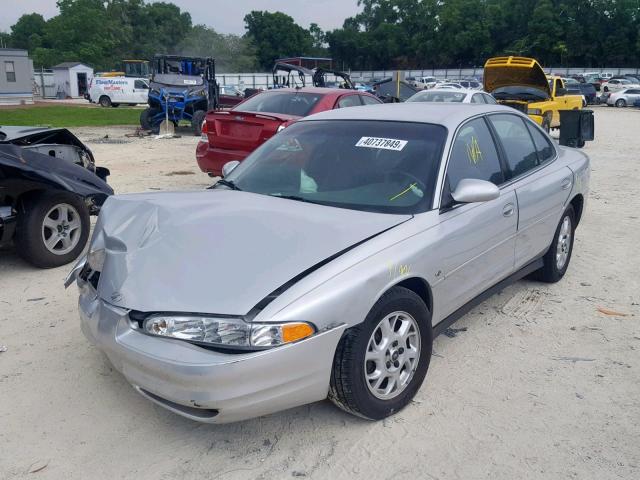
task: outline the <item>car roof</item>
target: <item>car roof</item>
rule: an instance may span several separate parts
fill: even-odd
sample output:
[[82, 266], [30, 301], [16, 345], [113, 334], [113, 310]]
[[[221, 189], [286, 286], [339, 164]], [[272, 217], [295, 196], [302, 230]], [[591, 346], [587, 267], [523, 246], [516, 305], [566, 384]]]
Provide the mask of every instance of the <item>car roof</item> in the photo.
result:
[[484, 91], [472, 89], [463, 88], [447, 87], [442, 87], [444, 88], [430, 89], [426, 90], [422, 90], [416, 93], [417, 94], [428, 92], [451, 92], [468, 94], [485, 93]]
[[332, 120], [376, 120], [438, 124], [453, 130], [466, 119], [477, 115], [495, 112], [523, 115], [513, 108], [499, 105], [451, 103], [435, 103], [413, 102], [409, 103], [385, 104], [345, 108], [327, 111], [306, 117], [299, 121]]
[[269, 93], [273, 92], [284, 93], [294, 93], [298, 92], [303, 93], [319, 94], [330, 95], [339, 95], [347, 93], [367, 94], [363, 92], [356, 90], [325, 87], [303, 87], [301, 88], [281, 88], [268, 90], [262, 93]]

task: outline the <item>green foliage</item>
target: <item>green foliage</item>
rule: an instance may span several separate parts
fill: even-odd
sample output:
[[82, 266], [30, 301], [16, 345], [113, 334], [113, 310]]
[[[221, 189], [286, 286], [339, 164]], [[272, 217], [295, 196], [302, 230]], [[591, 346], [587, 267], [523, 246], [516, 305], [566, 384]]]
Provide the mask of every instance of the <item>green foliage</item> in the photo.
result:
[[430, 66], [481, 66], [488, 57], [504, 54], [533, 56], [546, 65], [611, 66], [637, 66], [640, 61], [640, 3], [635, 0], [375, 0], [357, 0], [362, 7], [362, 13], [345, 20], [343, 28], [325, 33], [331, 56], [339, 63], [355, 69], [383, 69]]
[[12, 109], [0, 109], [0, 125], [5, 124], [32, 126], [44, 126], [67, 127], [120, 125], [139, 125], [140, 109], [123, 107], [117, 108], [109, 108], [82, 106], [57, 105], [55, 106], [31, 107], [23, 107]]
[[296, 24], [292, 17], [281, 12], [253, 11], [244, 18], [247, 31], [247, 36], [256, 51], [258, 64], [265, 69], [270, 69], [277, 58], [309, 55], [314, 43], [311, 33]]
[[215, 55], [216, 65], [216, 70], [220, 73], [253, 71], [256, 67], [256, 62], [255, 55], [248, 39], [235, 35], [226, 35], [217, 33], [214, 30], [203, 25], [195, 25], [180, 44], [178, 49], [180, 54], [194, 56], [206, 56]]
[[23, 15], [11, 28], [11, 35], [2, 39], [10, 47], [28, 49], [35, 67], [49, 67], [64, 61], [79, 61], [92, 66], [98, 71], [120, 70], [123, 59], [150, 59], [157, 53], [172, 54], [189, 53], [217, 58], [220, 53], [223, 65], [231, 69], [252, 67], [255, 62], [247, 41], [238, 36], [218, 34], [212, 30], [202, 26], [192, 26], [191, 16], [172, 3], [166, 2], [149, 3], [144, 0], [58, 0], [59, 15], [46, 21], [37, 13]]
[[11, 28], [11, 34], [0, 33], [0, 45], [28, 49], [36, 67], [49, 67], [64, 61], [82, 61], [100, 71], [120, 69], [121, 59], [150, 59], [157, 53], [211, 56], [216, 58], [219, 72], [249, 71], [257, 68], [270, 69], [277, 58], [299, 56], [331, 56], [340, 67], [356, 69], [375, 69], [479, 66], [490, 56], [503, 55], [533, 56], [546, 65], [598, 67], [603, 66], [638, 66], [640, 62], [640, 2], [636, 0], [357, 0], [362, 12], [346, 19], [342, 28], [325, 32], [314, 22], [306, 29], [282, 12], [253, 11], [245, 17], [246, 36], [223, 35], [204, 25], [192, 25], [191, 16], [172, 3], [146, 0], [57, 0], [60, 14], [46, 21], [39, 13], [24, 14]]

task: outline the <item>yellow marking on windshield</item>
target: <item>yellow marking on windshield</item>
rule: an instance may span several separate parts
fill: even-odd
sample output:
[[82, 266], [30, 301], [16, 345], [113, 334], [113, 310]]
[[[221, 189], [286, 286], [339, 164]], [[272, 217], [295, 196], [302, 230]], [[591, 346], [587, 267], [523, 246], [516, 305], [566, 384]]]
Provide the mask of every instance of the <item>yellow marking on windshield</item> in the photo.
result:
[[467, 151], [470, 162], [476, 165], [482, 160], [482, 153], [475, 135], [472, 139], [470, 144], [467, 144]]
[[404, 195], [410, 191], [417, 186], [417, 183], [414, 182], [407, 188], [403, 191], [396, 195], [392, 197], [391, 197], [389, 201], [393, 201], [403, 195]]

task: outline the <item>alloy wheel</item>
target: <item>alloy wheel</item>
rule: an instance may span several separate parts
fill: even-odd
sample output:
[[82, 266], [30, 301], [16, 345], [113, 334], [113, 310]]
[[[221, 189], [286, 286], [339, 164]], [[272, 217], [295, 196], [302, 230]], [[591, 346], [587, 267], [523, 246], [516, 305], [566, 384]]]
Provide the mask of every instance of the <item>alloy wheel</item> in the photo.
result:
[[559, 271], [563, 269], [567, 261], [569, 256], [572, 238], [572, 229], [571, 220], [568, 215], [564, 217], [558, 236], [556, 252], [556, 266]]
[[419, 361], [421, 344], [420, 330], [415, 319], [406, 312], [398, 311], [385, 316], [374, 329], [367, 344], [364, 369], [365, 380], [370, 392], [377, 398], [383, 400], [389, 400], [401, 394], [411, 382]]
[[81, 236], [81, 222], [79, 212], [71, 205], [63, 203], [54, 206], [48, 211], [44, 218], [42, 226], [42, 239], [46, 249], [50, 252], [56, 255], [65, 255], [75, 248], [79, 241]]

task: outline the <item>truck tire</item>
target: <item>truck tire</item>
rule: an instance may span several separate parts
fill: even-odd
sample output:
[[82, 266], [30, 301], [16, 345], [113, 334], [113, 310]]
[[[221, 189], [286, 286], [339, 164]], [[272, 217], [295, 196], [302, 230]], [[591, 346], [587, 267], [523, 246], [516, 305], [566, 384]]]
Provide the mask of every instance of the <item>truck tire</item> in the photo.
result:
[[199, 110], [194, 113], [192, 117], [191, 124], [195, 136], [201, 136], [202, 124], [206, 116], [206, 112], [202, 110]]
[[17, 227], [15, 237], [15, 243], [18, 254], [28, 262], [40, 268], [53, 268], [69, 263], [79, 256], [86, 244], [89, 236], [90, 226], [89, 211], [82, 197], [66, 192], [54, 192], [43, 192], [26, 200], [18, 217]]
[[146, 108], [141, 112], [140, 117], [140, 123], [141, 127], [145, 130], [151, 130], [155, 127], [152, 123], [153, 117], [159, 113], [159, 110], [154, 109], [150, 108]]
[[106, 108], [111, 107], [112, 103], [110, 97], [109, 97], [106, 95], [102, 95], [99, 99], [98, 103], [103, 107]]

